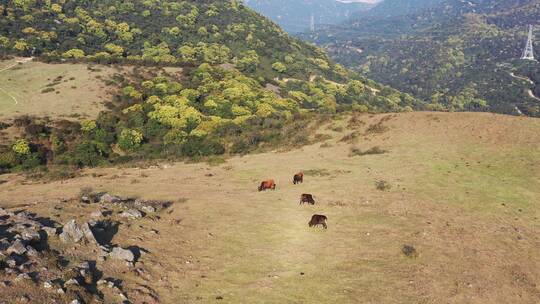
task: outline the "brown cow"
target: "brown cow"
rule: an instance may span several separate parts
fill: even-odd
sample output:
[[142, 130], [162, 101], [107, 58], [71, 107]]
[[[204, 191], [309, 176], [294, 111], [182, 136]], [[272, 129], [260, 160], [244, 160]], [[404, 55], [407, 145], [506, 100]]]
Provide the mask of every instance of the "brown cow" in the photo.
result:
[[295, 174], [293, 178], [293, 184], [296, 184], [294, 185], [301, 183], [303, 183], [303, 179], [304, 175], [301, 171], [300, 173]]
[[313, 215], [309, 223], [308, 222], [309, 227], [313, 227], [318, 225], [322, 225], [324, 229], [327, 229], [327, 223], [326, 225], [327, 217], [324, 215], [320, 215], [316, 214], [314, 215]]
[[261, 183], [258, 189], [260, 191], [264, 191], [268, 189], [276, 190], [276, 185], [274, 181], [275, 180], [267, 180], [262, 182]]
[[300, 200], [300, 205], [304, 203], [307, 203], [313, 205], [315, 204], [314, 198], [313, 198], [312, 194], [302, 194]]

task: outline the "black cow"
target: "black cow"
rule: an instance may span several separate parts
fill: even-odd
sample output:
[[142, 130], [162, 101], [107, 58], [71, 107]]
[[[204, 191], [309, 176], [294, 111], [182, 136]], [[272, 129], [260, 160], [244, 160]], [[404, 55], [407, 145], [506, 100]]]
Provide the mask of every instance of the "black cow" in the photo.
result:
[[314, 205], [315, 203], [314, 199], [312, 195], [312, 194], [302, 194], [300, 200], [300, 205], [304, 203], [309, 203], [307, 204]]
[[314, 227], [318, 225], [322, 225], [324, 229], [327, 229], [327, 223], [326, 225], [327, 219], [328, 218], [324, 215], [320, 215], [317, 214], [313, 215], [309, 223], [308, 222], [309, 227]]

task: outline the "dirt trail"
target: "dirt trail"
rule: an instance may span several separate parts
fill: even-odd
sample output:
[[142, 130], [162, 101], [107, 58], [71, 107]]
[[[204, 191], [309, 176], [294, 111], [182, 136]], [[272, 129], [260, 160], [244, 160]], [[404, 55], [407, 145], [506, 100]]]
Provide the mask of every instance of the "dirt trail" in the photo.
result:
[[[535, 84], [532, 80], [527, 77], [515, 75], [513, 72], [509, 72], [510, 76], [514, 77], [514, 78], [526, 81], [532, 85], [536, 85]], [[534, 94], [532, 90], [533, 89], [529, 89], [528, 91], [528, 95], [532, 98], [536, 99], [536, 100], [540, 101], [540, 98], [534, 95]]]

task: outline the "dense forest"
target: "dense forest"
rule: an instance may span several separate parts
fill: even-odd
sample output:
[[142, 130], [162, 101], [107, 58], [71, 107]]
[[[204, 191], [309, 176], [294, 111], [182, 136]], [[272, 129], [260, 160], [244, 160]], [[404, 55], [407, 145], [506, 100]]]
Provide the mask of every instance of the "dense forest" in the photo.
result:
[[[303, 122], [309, 113], [332, 113], [347, 109], [376, 112], [391, 111], [408, 111], [425, 108], [423, 103], [411, 96], [359, 76], [330, 60], [324, 51], [290, 37], [275, 24], [251, 10], [239, 1], [168, 1], [162, 0], [102, 1], [61, 1], [18, 0], [0, 2], [0, 53], [4, 56], [34, 56], [41, 60], [53, 63], [85, 62], [104, 64], [127, 64], [150, 67], [175, 66], [182, 67], [183, 75], [179, 77], [162, 72], [142, 72], [138, 69], [129, 77], [118, 77], [108, 81], [119, 88], [113, 110], [101, 113], [97, 120], [48, 124], [26, 118], [17, 119], [14, 123], [26, 131], [26, 137], [4, 147], [0, 162], [0, 169], [9, 171], [54, 164], [81, 167], [137, 158], [162, 157], [196, 157], [229, 153], [246, 153], [266, 143], [294, 139], [286, 125]], [[300, 125], [292, 126], [299, 130], [304, 128]]]
[[[314, 34], [307, 34], [303, 37], [324, 46], [337, 61], [356, 70], [366, 76], [411, 94], [429, 103], [457, 110], [491, 111], [510, 114], [524, 113], [533, 116], [540, 116], [539, 101], [528, 94], [529, 89], [538, 91], [539, 84], [533, 76], [540, 67], [537, 62], [519, 62], [519, 58], [526, 42], [526, 24], [537, 24], [540, 16], [539, 1], [535, 0], [522, 1], [477, 0], [473, 1], [436, 1], [426, 8], [420, 5], [407, 14], [357, 16], [344, 25], [326, 28]], [[537, 84], [533, 86], [526, 81], [511, 76], [511, 73], [530, 78]], [[392, 10], [388, 4], [385, 11]]]

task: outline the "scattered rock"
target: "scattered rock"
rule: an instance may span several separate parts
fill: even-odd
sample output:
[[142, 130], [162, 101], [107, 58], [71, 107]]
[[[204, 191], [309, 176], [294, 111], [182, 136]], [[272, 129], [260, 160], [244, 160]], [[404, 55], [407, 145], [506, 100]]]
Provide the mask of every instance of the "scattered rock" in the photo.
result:
[[402, 247], [402, 251], [404, 255], [411, 258], [415, 258], [418, 257], [418, 253], [416, 249], [411, 245], [405, 245]]
[[28, 241], [40, 241], [40, 236], [38, 232], [32, 228], [27, 228], [20, 231], [20, 234], [23, 240]]
[[75, 279], [74, 278], [67, 280], [64, 284], [64, 286], [75, 285], [79, 285], [79, 282]]
[[63, 226], [61, 235], [60, 236], [61, 241], [66, 243], [73, 242], [77, 243], [81, 241], [83, 239], [84, 235], [84, 234], [80, 227], [76, 224], [75, 220], [70, 220], [68, 223]]
[[22, 242], [21, 240], [15, 240], [11, 246], [7, 249], [7, 253], [10, 254], [14, 253], [19, 255], [23, 255], [27, 250], [25, 246]]
[[121, 217], [124, 217], [130, 219], [135, 219], [142, 218], [142, 216], [143, 216], [141, 212], [135, 209], [130, 209], [126, 211], [125, 211], [120, 214]]
[[116, 203], [121, 201], [121, 198], [116, 196], [111, 195], [107, 193], [104, 194], [100, 196], [99, 201], [101, 203]]
[[133, 252], [132, 251], [128, 249], [124, 249], [120, 247], [114, 247], [112, 251], [109, 255], [112, 258], [122, 260], [129, 262], [133, 262], [135, 260], [135, 256]]
[[140, 209], [143, 211], [147, 213], [153, 213], [157, 210], [154, 207], [150, 206], [144, 206]]
[[31, 246], [29, 245], [27, 245], [26, 248], [26, 255], [30, 257], [35, 257], [39, 255], [39, 252]]
[[98, 244], [97, 240], [96, 240], [94, 235], [88, 223], [85, 223], [81, 225], [81, 231], [83, 232], [84, 236], [85, 239], [89, 242], [94, 244]]
[[45, 226], [41, 228], [43, 232], [44, 231], [47, 235], [49, 237], [51, 237], [56, 236], [57, 232], [57, 228], [51, 227], [47, 227]]
[[17, 276], [15, 279], [16, 283], [17, 282], [25, 280], [31, 280], [31, 277], [26, 273], [22, 273], [18, 275]]
[[89, 223], [85, 223], [80, 226], [74, 220], [70, 220], [68, 223], [63, 226], [60, 236], [61, 241], [65, 243], [77, 243], [84, 239], [91, 243], [98, 244], [88, 224]]

